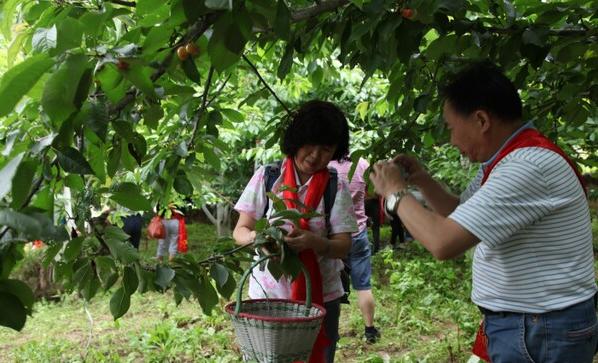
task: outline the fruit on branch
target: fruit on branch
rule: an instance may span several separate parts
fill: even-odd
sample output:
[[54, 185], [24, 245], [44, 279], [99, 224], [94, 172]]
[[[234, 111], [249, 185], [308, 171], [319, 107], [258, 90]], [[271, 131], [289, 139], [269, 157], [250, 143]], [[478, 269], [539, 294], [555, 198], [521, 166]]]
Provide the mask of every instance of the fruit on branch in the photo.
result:
[[414, 17], [415, 13], [415, 12], [413, 9], [409, 8], [404, 8], [402, 9], [401, 10], [401, 15], [402, 17], [407, 19], [411, 19]]
[[182, 61], [186, 60], [189, 56], [189, 54], [187, 51], [185, 46], [179, 46], [177, 50], [177, 54], [178, 58]]
[[199, 50], [198, 46], [194, 43], [190, 42], [185, 47], [186, 52], [190, 55], [192, 56], [196, 56], [199, 54]]
[[122, 71], [125, 71], [129, 69], [129, 63], [122, 59], [119, 59], [116, 64], [117, 68]]

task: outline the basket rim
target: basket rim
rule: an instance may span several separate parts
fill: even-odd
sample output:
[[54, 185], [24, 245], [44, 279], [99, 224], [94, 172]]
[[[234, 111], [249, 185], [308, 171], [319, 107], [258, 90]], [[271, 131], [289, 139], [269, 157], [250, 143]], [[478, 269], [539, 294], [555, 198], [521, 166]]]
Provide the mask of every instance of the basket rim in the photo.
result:
[[[307, 317], [296, 317], [292, 318], [276, 317], [270, 317], [242, 312], [237, 315], [234, 313], [236, 301], [231, 301], [225, 305], [225, 311], [233, 317], [237, 317], [270, 322], [306, 322], [323, 319], [327, 313], [326, 309], [322, 306], [312, 302], [312, 308], [316, 308], [321, 312], [317, 316]], [[293, 303], [301, 305], [305, 305], [305, 302], [300, 300], [284, 299], [267, 299], [263, 298], [261, 299], [252, 299], [242, 300], [241, 303], [255, 304], [263, 302], [276, 303], [276, 302]]]

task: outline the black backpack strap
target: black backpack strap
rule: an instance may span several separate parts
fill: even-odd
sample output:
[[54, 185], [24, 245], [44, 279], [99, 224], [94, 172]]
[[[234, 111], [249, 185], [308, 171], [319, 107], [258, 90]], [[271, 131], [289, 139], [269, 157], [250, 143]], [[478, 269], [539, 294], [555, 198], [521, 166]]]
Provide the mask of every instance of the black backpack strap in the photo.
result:
[[[264, 177], [265, 189], [266, 193], [271, 192], [274, 182], [277, 180], [281, 173], [281, 167], [282, 161], [277, 161], [279, 162], [268, 164], [265, 167]], [[264, 211], [262, 217], [266, 216], [266, 214], [269, 208], [270, 200], [268, 197], [267, 200]]]
[[338, 182], [338, 174], [335, 168], [329, 167], [329, 180], [326, 189], [324, 193], [324, 202], [325, 218], [327, 226], [328, 231], [330, 231], [330, 213], [335, 201], [336, 196], [337, 192]]

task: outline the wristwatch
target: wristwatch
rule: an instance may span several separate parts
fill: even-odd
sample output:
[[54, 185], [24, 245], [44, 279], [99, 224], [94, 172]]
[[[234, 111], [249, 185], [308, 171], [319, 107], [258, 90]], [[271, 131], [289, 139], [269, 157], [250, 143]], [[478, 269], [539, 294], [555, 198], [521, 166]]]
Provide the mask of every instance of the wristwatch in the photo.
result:
[[386, 196], [385, 208], [388, 213], [392, 215], [398, 215], [397, 211], [397, 207], [398, 207], [401, 200], [405, 195], [410, 194], [409, 190], [405, 187], [404, 189]]

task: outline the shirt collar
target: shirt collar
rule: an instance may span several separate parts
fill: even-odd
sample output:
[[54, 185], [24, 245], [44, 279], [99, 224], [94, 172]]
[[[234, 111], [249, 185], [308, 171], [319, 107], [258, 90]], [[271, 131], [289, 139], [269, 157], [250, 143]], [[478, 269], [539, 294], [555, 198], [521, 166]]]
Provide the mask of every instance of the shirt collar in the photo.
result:
[[527, 129], [531, 128], [535, 128], [533, 124], [533, 121], [529, 121], [523, 125], [512, 134], [502, 145], [495, 153], [493, 156], [486, 161], [482, 163], [482, 167], [485, 167], [491, 164], [496, 158], [502, 149], [514, 138], [521, 132]]

